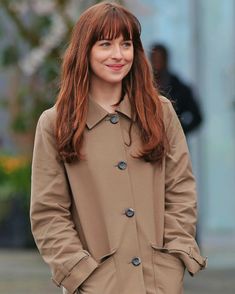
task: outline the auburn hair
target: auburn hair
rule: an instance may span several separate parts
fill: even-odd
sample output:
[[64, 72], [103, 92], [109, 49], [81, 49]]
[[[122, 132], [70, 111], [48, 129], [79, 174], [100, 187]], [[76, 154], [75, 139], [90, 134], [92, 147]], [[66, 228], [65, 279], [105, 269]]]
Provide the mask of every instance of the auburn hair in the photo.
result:
[[[167, 148], [167, 143], [163, 121], [163, 112], [159, 95], [154, 83], [152, 69], [145, 54], [140, 37], [141, 33], [141, 26], [137, 18], [125, 8], [117, 3], [109, 2], [102, 2], [91, 7], [82, 13], [73, 30], [70, 42], [63, 59], [60, 90], [57, 98], [56, 107], [57, 111], [56, 126], [56, 139], [60, 158], [68, 163], [84, 159], [84, 155], [81, 151], [88, 112], [88, 100], [90, 84], [90, 73], [89, 60], [91, 48], [98, 40], [107, 39], [114, 39], [122, 35], [125, 40], [132, 40], [134, 51], [134, 60], [130, 71], [126, 77], [122, 80], [122, 92], [128, 95], [131, 104], [132, 112], [132, 116], [135, 120], [140, 130], [140, 134], [142, 143], [142, 150], [139, 151], [138, 157], [150, 162], [154, 162], [161, 161]], [[130, 131], [133, 123], [133, 119], [130, 129]]]

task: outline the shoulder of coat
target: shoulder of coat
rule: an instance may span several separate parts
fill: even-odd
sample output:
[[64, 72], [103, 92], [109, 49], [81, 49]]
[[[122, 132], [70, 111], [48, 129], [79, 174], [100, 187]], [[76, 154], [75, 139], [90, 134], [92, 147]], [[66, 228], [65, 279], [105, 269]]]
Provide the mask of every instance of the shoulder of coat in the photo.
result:
[[160, 94], [159, 98], [161, 102], [164, 116], [168, 116], [174, 112], [174, 109], [171, 101], [167, 98], [161, 95]]
[[[171, 101], [167, 98], [163, 96], [159, 96], [160, 101], [162, 102], [163, 116], [163, 122], [164, 124], [166, 129], [167, 129], [170, 137], [171, 133], [170, 135], [171, 132], [176, 132], [176, 130], [181, 128], [180, 122], [173, 106]], [[172, 127], [169, 126], [171, 125]]]
[[159, 95], [159, 98], [162, 104], [163, 108], [168, 108], [171, 104], [172, 106], [172, 102], [167, 98], [165, 96]]
[[45, 110], [41, 115], [39, 119], [40, 123], [46, 128], [53, 129], [54, 131], [56, 120], [56, 107], [54, 106], [50, 108]]
[[56, 107], [54, 104], [54, 106], [50, 108], [45, 110], [44, 113], [50, 120], [55, 120], [56, 118], [56, 114], [57, 110], [56, 112]]

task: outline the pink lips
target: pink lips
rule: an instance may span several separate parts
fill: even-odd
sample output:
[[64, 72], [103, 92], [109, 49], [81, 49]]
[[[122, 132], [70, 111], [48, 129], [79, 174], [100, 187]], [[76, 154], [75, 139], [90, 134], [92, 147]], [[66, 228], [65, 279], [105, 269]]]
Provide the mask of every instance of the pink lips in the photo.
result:
[[123, 68], [124, 65], [122, 64], [112, 64], [110, 65], [106, 65], [111, 69], [117, 71]]

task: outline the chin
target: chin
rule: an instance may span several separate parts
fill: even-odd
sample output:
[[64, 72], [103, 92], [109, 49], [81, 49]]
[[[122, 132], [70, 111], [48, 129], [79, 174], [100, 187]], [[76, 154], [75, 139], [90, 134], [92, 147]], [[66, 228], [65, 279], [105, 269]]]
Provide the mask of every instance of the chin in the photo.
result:
[[122, 81], [125, 77], [127, 75], [122, 75], [118, 77], [117, 76], [115, 77], [111, 77], [106, 79], [107, 82], [112, 83], [118, 83], [122, 82]]
[[116, 85], [122, 83], [122, 79], [118, 80], [114, 80], [106, 81], [110, 84]]
[[123, 77], [119, 78], [114, 78], [104, 79], [103, 81], [107, 83], [114, 84], [116, 84], [122, 82], [123, 78]]

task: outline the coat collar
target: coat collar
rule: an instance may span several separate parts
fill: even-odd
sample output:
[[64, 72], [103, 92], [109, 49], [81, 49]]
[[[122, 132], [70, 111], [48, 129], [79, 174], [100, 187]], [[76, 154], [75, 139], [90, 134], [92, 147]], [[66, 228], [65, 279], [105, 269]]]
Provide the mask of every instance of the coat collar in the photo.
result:
[[[106, 117], [110, 115], [111, 114], [89, 97], [88, 108], [88, 112], [87, 121], [86, 123], [88, 128], [91, 129], [96, 125], [102, 120]], [[131, 119], [131, 105], [129, 99], [127, 95], [125, 95], [123, 99], [120, 103], [116, 109], [116, 112], [120, 113]]]

